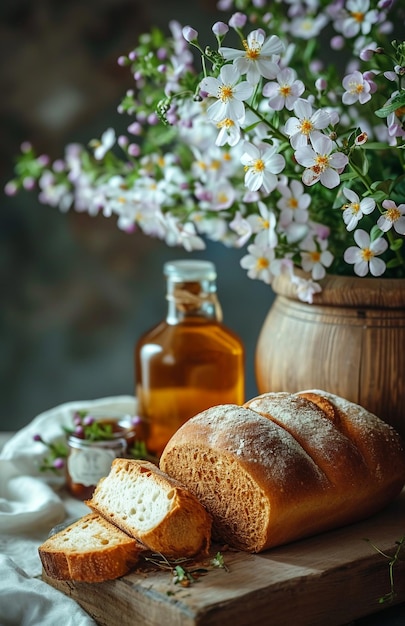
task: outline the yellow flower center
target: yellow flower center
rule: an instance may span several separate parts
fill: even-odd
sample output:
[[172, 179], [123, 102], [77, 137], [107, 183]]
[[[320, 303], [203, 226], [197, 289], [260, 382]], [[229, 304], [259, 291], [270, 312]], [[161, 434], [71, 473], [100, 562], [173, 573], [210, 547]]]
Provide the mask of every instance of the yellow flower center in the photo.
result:
[[233, 90], [231, 86], [229, 85], [223, 85], [219, 88], [218, 99], [219, 99], [223, 102], [227, 102], [228, 100], [232, 99], [233, 95]]
[[228, 202], [228, 197], [226, 193], [224, 192], [220, 192], [217, 197], [217, 199], [220, 204], [224, 204]]
[[253, 61], [257, 60], [259, 58], [260, 54], [261, 47], [256, 40], [253, 40], [253, 41], [250, 47], [246, 39], [242, 42], [246, 52], [246, 58]]
[[358, 94], [363, 92], [364, 88], [363, 84], [356, 82], [353, 81], [349, 83], [349, 87], [348, 91], [351, 93], [358, 93]]
[[267, 268], [269, 266], [269, 262], [267, 258], [263, 257], [259, 257], [256, 262], [256, 266], [258, 270], [262, 270]]
[[360, 204], [357, 202], [353, 202], [349, 205], [353, 213], [358, 213], [360, 209]]
[[321, 255], [319, 251], [312, 251], [311, 253], [310, 251], [310, 256], [311, 260], [315, 263], [319, 262], [320, 260]]
[[279, 93], [284, 97], [288, 97], [291, 93], [291, 86], [289, 85], [281, 85], [279, 89]]
[[385, 214], [385, 216], [388, 220], [392, 222], [392, 223], [398, 220], [401, 216], [401, 214], [397, 207], [393, 207], [393, 208], [388, 209]]
[[316, 158], [316, 163], [312, 169], [318, 173], [319, 172], [323, 172], [328, 167], [329, 163], [329, 156], [327, 155], [318, 155]]
[[365, 248], [361, 250], [361, 256], [364, 261], [369, 262], [374, 256], [374, 254], [370, 248]]
[[364, 21], [365, 15], [365, 14], [359, 11], [350, 12], [353, 19], [359, 23], [361, 23]]
[[269, 229], [269, 221], [267, 219], [261, 218], [260, 217], [260, 222], [263, 229]]
[[263, 172], [265, 168], [265, 165], [262, 159], [257, 159], [252, 166], [256, 173], [257, 172]]
[[218, 128], [222, 128], [224, 127], [228, 129], [233, 127], [234, 126], [234, 122], [233, 120], [229, 118], [226, 118], [219, 122], [218, 122], [217, 126]]
[[300, 128], [300, 132], [305, 135], [309, 135], [309, 133], [313, 130], [313, 126], [312, 122], [308, 119], [304, 119], [301, 123]]
[[298, 205], [298, 202], [296, 198], [292, 197], [291, 197], [288, 202], [288, 206], [292, 209], [297, 209]]
[[265, 169], [265, 165], [262, 159], [258, 159], [255, 161], [250, 165], [245, 165], [243, 170], [247, 171], [250, 169], [252, 169], [257, 173], [263, 172]]

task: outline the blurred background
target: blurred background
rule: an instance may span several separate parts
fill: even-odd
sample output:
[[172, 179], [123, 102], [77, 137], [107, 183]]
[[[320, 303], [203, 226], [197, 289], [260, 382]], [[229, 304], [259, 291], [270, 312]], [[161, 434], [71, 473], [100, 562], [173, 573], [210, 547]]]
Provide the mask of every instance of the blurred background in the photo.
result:
[[[0, 376], [0, 430], [18, 430], [43, 411], [68, 401], [134, 393], [133, 347], [140, 334], [161, 320], [166, 313], [165, 284], [162, 269], [165, 261], [189, 256], [210, 259], [217, 265], [218, 290], [226, 324], [243, 338], [246, 349], [246, 398], [255, 396], [254, 351], [260, 329], [273, 298], [272, 290], [262, 282], [249, 280], [238, 263], [244, 252], [211, 245], [203, 252], [190, 254], [138, 233], [129, 235], [117, 230], [114, 220], [74, 213], [62, 214], [55, 209], [39, 204], [34, 193], [24, 193], [10, 199], [1, 192], [0, 197], [1, 309]], [[0, 168], [1, 188], [12, 177], [14, 160], [22, 141], [30, 140], [39, 151], [56, 158], [62, 154], [64, 145], [71, 142], [87, 143], [111, 125], [124, 131], [131, 120], [116, 113], [120, 99], [131, 85], [131, 73], [117, 65], [117, 58], [135, 45], [140, 34], [156, 24], [166, 30], [171, 18], [193, 26], [205, 37], [211, 37], [211, 25], [221, 17], [215, 10], [216, 0], [155, 0], [147, 4], [141, 0], [0, 0]]]

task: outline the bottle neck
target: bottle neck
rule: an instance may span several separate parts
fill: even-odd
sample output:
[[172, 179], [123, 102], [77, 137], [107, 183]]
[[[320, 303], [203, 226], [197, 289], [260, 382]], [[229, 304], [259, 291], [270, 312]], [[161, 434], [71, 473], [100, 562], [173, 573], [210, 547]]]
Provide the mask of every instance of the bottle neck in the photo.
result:
[[222, 321], [222, 310], [217, 297], [215, 281], [208, 280], [200, 281], [186, 281], [182, 282], [174, 281], [169, 277], [167, 281], [167, 292], [168, 308], [166, 320], [168, 324], [175, 324], [187, 319], [198, 317], [218, 321]]

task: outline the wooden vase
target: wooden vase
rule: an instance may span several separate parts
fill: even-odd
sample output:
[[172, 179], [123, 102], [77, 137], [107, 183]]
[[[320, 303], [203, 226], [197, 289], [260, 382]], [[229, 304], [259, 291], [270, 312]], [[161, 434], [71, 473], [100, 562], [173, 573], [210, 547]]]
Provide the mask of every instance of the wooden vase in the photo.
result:
[[272, 286], [277, 296], [266, 318], [258, 339], [255, 361], [256, 379], [259, 393], [270, 391], [283, 391], [294, 392], [315, 388], [328, 391], [363, 406], [393, 426], [405, 438], [405, 279], [364, 278], [336, 276], [330, 275], [321, 281], [322, 292], [314, 296], [313, 305], [298, 301], [293, 286], [287, 277], [283, 276], [277, 278]]

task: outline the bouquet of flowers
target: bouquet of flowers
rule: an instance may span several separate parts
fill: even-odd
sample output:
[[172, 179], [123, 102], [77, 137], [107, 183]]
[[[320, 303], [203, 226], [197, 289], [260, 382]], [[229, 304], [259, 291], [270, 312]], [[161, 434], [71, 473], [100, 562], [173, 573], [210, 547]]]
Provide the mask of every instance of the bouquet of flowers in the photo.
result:
[[251, 278], [270, 284], [279, 273], [288, 272], [300, 298], [310, 303], [327, 271], [343, 275], [401, 277], [405, 275], [404, 239], [405, 231], [405, 186], [404, 163], [405, 131], [405, 42], [394, 39], [396, 26], [403, 32], [405, 9], [399, 0], [219, 0], [219, 17], [228, 16], [212, 25], [212, 41], [201, 43], [197, 29], [172, 21], [169, 36], [156, 29], [141, 37], [137, 46], [117, 62], [130, 70], [134, 81], [119, 105], [119, 111], [128, 117], [128, 134], [118, 136], [112, 127], [87, 146], [68, 145], [63, 159], [53, 162], [45, 155], [38, 156], [29, 143], [23, 144], [14, 179], [6, 185], [7, 194], [39, 187], [39, 201], [66, 211], [70, 209], [116, 217], [118, 227], [130, 233], [137, 229], [188, 251], [204, 249], [207, 239], [241, 248], [241, 264]]

